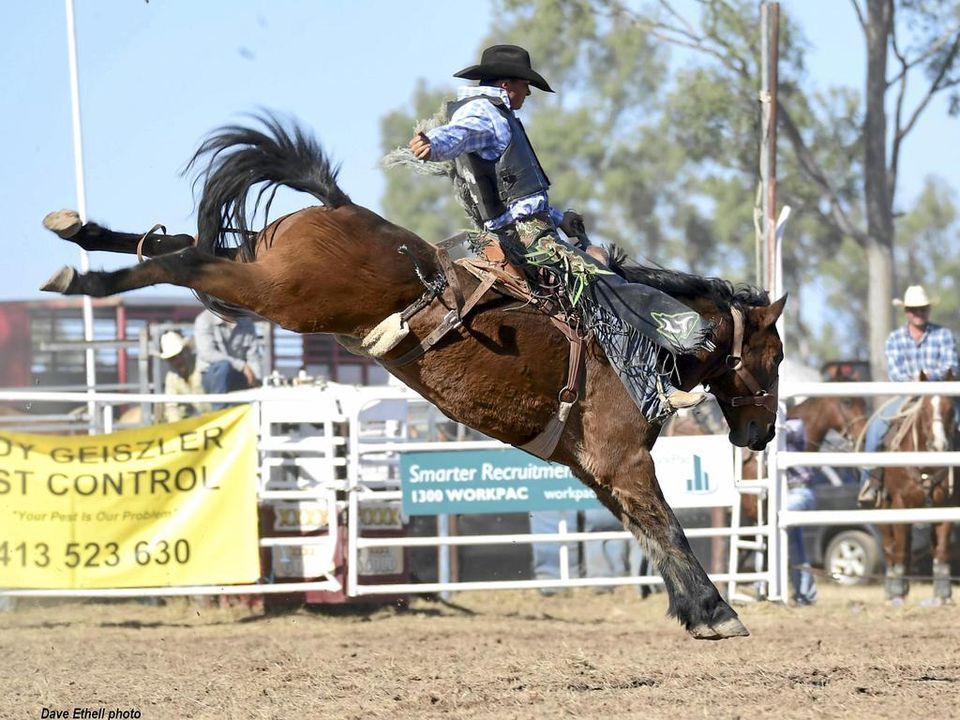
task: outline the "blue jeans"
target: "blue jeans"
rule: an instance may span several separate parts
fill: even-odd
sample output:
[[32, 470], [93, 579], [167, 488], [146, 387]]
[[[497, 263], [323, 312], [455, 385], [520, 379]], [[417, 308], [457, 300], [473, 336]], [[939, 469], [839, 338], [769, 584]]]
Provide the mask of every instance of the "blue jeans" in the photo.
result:
[[[798, 603], [813, 604], [817, 597], [817, 591], [815, 579], [810, 570], [809, 561], [803, 541], [803, 527], [790, 527], [787, 532], [788, 538], [789, 574], [794, 593], [793, 597]], [[803, 486], [788, 489], [787, 500], [787, 509], [791, 511], [803, 511], [815, 509], [815, 495], [811, 488]]]
[[[534, 577], [538, 579], [560, 579], [560, 553], [561, 543], [532, 543]], [[576, 511], [537, 511], [530, 513], [530, 533], [556, 533], [561, 520], [566, 519], [568, 532], [577, 532], [577, 522]], [[567, 543], [569, 563], [569, 577], [578, 577], [579, 555], [577, 542]]]
[[[883, 439], [889, 429], [890, 419], [900, 410], [905, 398], [898, 398], [892, 400], [877, 413], [871, 420], [866, 431], [864, 441], [864, 452], [876, 452], [882, 448]], [[861, 483], [865, 483], [869, 477], [869, 469], [861, 469]]]
[[[637, 576], [642, 574], [644, 555], [638, 542], [633, 538], [624, 540], [609, 540], [587, 541], [585, 545], [585, 556], [586, 574], [588, 578]], [[601, 531], [619, 531], [624, 529], [622, 524], [608, 509], [598, 508], [584, 511], [584, 532]], [[637, 589], [642, 593], [645, 586], [637, 585]]]
[[[201, 380], [204, 391], [211, 394], [221, 394], [250, 388], [244, 374], [233, 367], [229, 361], [224, 360], [214, 363], [204, 370], [201, 375]], [[212, 403], [212, 409], [219, 410], [228, 407], [228, 403]]]

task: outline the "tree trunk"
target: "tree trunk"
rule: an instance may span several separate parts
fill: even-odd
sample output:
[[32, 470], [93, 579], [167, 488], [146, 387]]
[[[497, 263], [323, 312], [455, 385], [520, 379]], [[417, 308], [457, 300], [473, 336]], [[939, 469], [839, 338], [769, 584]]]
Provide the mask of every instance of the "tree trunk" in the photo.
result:
[[867, 239], [866, 250], [869, 281], [868, 285], [869, 339], [869, 346], [872, 380], [887, 380], [886, 358], [884, 349], [886, 340], [891, 328], [893, 288], [893, 256], [891, 247], [870, 237]]
[[869, 275], [868, 314], [870, 321], [870, 357], [873, 379], [885, 379], [885, 339], [891, 328], [891, 304], [893, 284], [893, 247], [894, 235], [892, 213], [893, 192], [888, 183], [886, 116], [885, 100], [887, 88], [886, 70], [889, 40], [893, 19], [893, 4], [888, 0], [868, 0], [866, 24], [867, 68], [864, 132], [865, 207], [867, 219], [867, 237], [865, 245]]

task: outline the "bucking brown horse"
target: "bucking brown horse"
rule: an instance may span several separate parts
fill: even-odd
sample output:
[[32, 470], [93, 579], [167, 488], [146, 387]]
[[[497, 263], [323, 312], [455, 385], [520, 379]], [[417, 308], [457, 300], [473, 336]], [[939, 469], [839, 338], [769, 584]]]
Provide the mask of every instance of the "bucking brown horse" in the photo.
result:
[[[470, 296], [480, 282], [458, 265], [450, 268], [456, 283], [437, 284], [445, 264], [434, 246], [351, 201], [336, 183], [336, 172], [316, 141], [301, 129], [266, 116], [263, 129], [233, 126], [218, 130], [201, 145], [192, 163], [204, 162], [197, 236], [116, 233], [62, 211], [47, 217], [46, 226], [89, 251], [138, 252], [151, 259], [119, 271], [82, 273], [65, 266], [42, 289], [73, 295], [105, 296], [162, 283], [190, 288], [217, 312], [241, 307], [297, 333], [334, 333], [353, 346], [391, 315], [413, 307], [431, 284], [439, 294], [408, 317], [409, 336], [380, 360], [394, 375], [439, 407], [448, 417], [518, 447], [538, 436], [558, 411], [558, 390], [564, 386], [568, 368], [568, 338], [539, 311], [494, 290], [484, 293], [467, 317], [425, 353], [405, 364], [391, 364], [430, 336], [460, 305], [456, 290]], [[681, 528], [661, 493], [650, 452], [661, 429], [643, 417], [597, 343], [589, 342], [583, 384], [550, 460], [569, 466], [638, 539], [656, 563], [670, 597], [669, 611], [695, 638], [716, 639], [749, 634], [732, 608], [723, 600], [693, 554]], [[627, 278], [662, 288], [713, 323], [713, 349], [677, 359], [682, 388], [705, 383], [720, 402], [734, 444], [760, 450], [773, 438], [781, 342], [775, 327], [786, 298], [772, 304], [761, 290], [672, 271], [636, 267], [625, 270]], [[258, 232], [248, 230], [248, 202], [271, 196], [281, 184], [312, 195], [323, 203], [280, 218]]]

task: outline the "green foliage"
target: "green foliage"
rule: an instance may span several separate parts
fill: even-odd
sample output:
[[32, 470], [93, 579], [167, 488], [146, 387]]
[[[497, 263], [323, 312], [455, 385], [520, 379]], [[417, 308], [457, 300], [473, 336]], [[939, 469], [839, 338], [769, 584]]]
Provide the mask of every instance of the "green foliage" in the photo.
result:
[[[521, 114], [552, 184], [551, 201], [559, 209], [575, 208], [584, 214], [591, 239], [621, 245], [636, 259], [743, 282], [754, 282], [756, 270], [754, 216], [757, 193], [760, 138], [760, 22], [755, 0], [697, 0], [694, 14], [684, 17], [666, 0], [637, 11], [638, 3], [615, 0], [493, 0], [496, 24], [482, 45], [512, 41], [529, 49], [535, 66], [558, 93], [533, 92]], [[791, 139], [782, 127], [777, 172], [778, 205], [793, 208], [784, 249], [785, 288], [789, 291], [787, 351], [801, 354], [812, 366], [837, 357], [864, 357], [869, 321], [863, 242], [849, 230], [864, 227], [864, 99], [858, 89], [814, 86], [805, 75], [806, 40], [786, 8], [781, 12], [779, 98], [798, 134]], [[960, 292], [953, 280], [960, 272], [956, 208], [953, 193], [932, 181], [917, 203], [897, 223], [897, 288], [921, 280], [942, 297], [942, 317], [960, 308]], [[956, 43], [947, 30], [960, 24], [960, 8], [948, 0], [898, 0], [896, 18], [904, 40], [897, 50], [908, 58], [928, 56], [916, 65], [930, 78], [941, 77], [937, 91], [953, 89], [957, 81]], [[467, 224], [447, 181], [395, 169], [389, 172], [383, 206], [388, 217], [434, 241]], [[418, 88], [408, 108], [391, 113], [382, 122], [384, 151], [407, 143], [417, 119], [433, 115], [455, 92], [451, 88]], [[829, 183], [829, 192], [811, 178], [811, 166]], [[804, 159], [796, 150], [798, 141], [809, 155]]]
[[[454, 197], [449, 180], [441, 177], [417, 175], [405, 168], [392, 168], [386, 171], [387, 179], [382, 204], [385, 216], [393, 222], [409, 229], [431, 242], [437, 242], [469, 226], [466, 216]], [[451, 92], [445, 89], [431, 90], [419, 82], [413, 98], [411, 111], [397, 110], [386, 115], [381, 121], [381, 148], [384, 154], [398, 147], [406, 146], [413, 135], [418, 120], [428, 118], [441, 110], [445, 98], [449, 98]]]

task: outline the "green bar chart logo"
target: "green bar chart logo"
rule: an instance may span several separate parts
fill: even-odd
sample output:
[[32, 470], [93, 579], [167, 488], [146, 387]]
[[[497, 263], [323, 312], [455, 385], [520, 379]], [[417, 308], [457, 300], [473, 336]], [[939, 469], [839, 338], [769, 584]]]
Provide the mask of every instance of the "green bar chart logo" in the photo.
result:
[[708, 493], [713, 491], [710, 482], [710, 474], [703, 471], [702, 466], [701, 456], [697, 454], [693, 454], [693, 477], [686, 480], [687, 492], [694, 493]]

